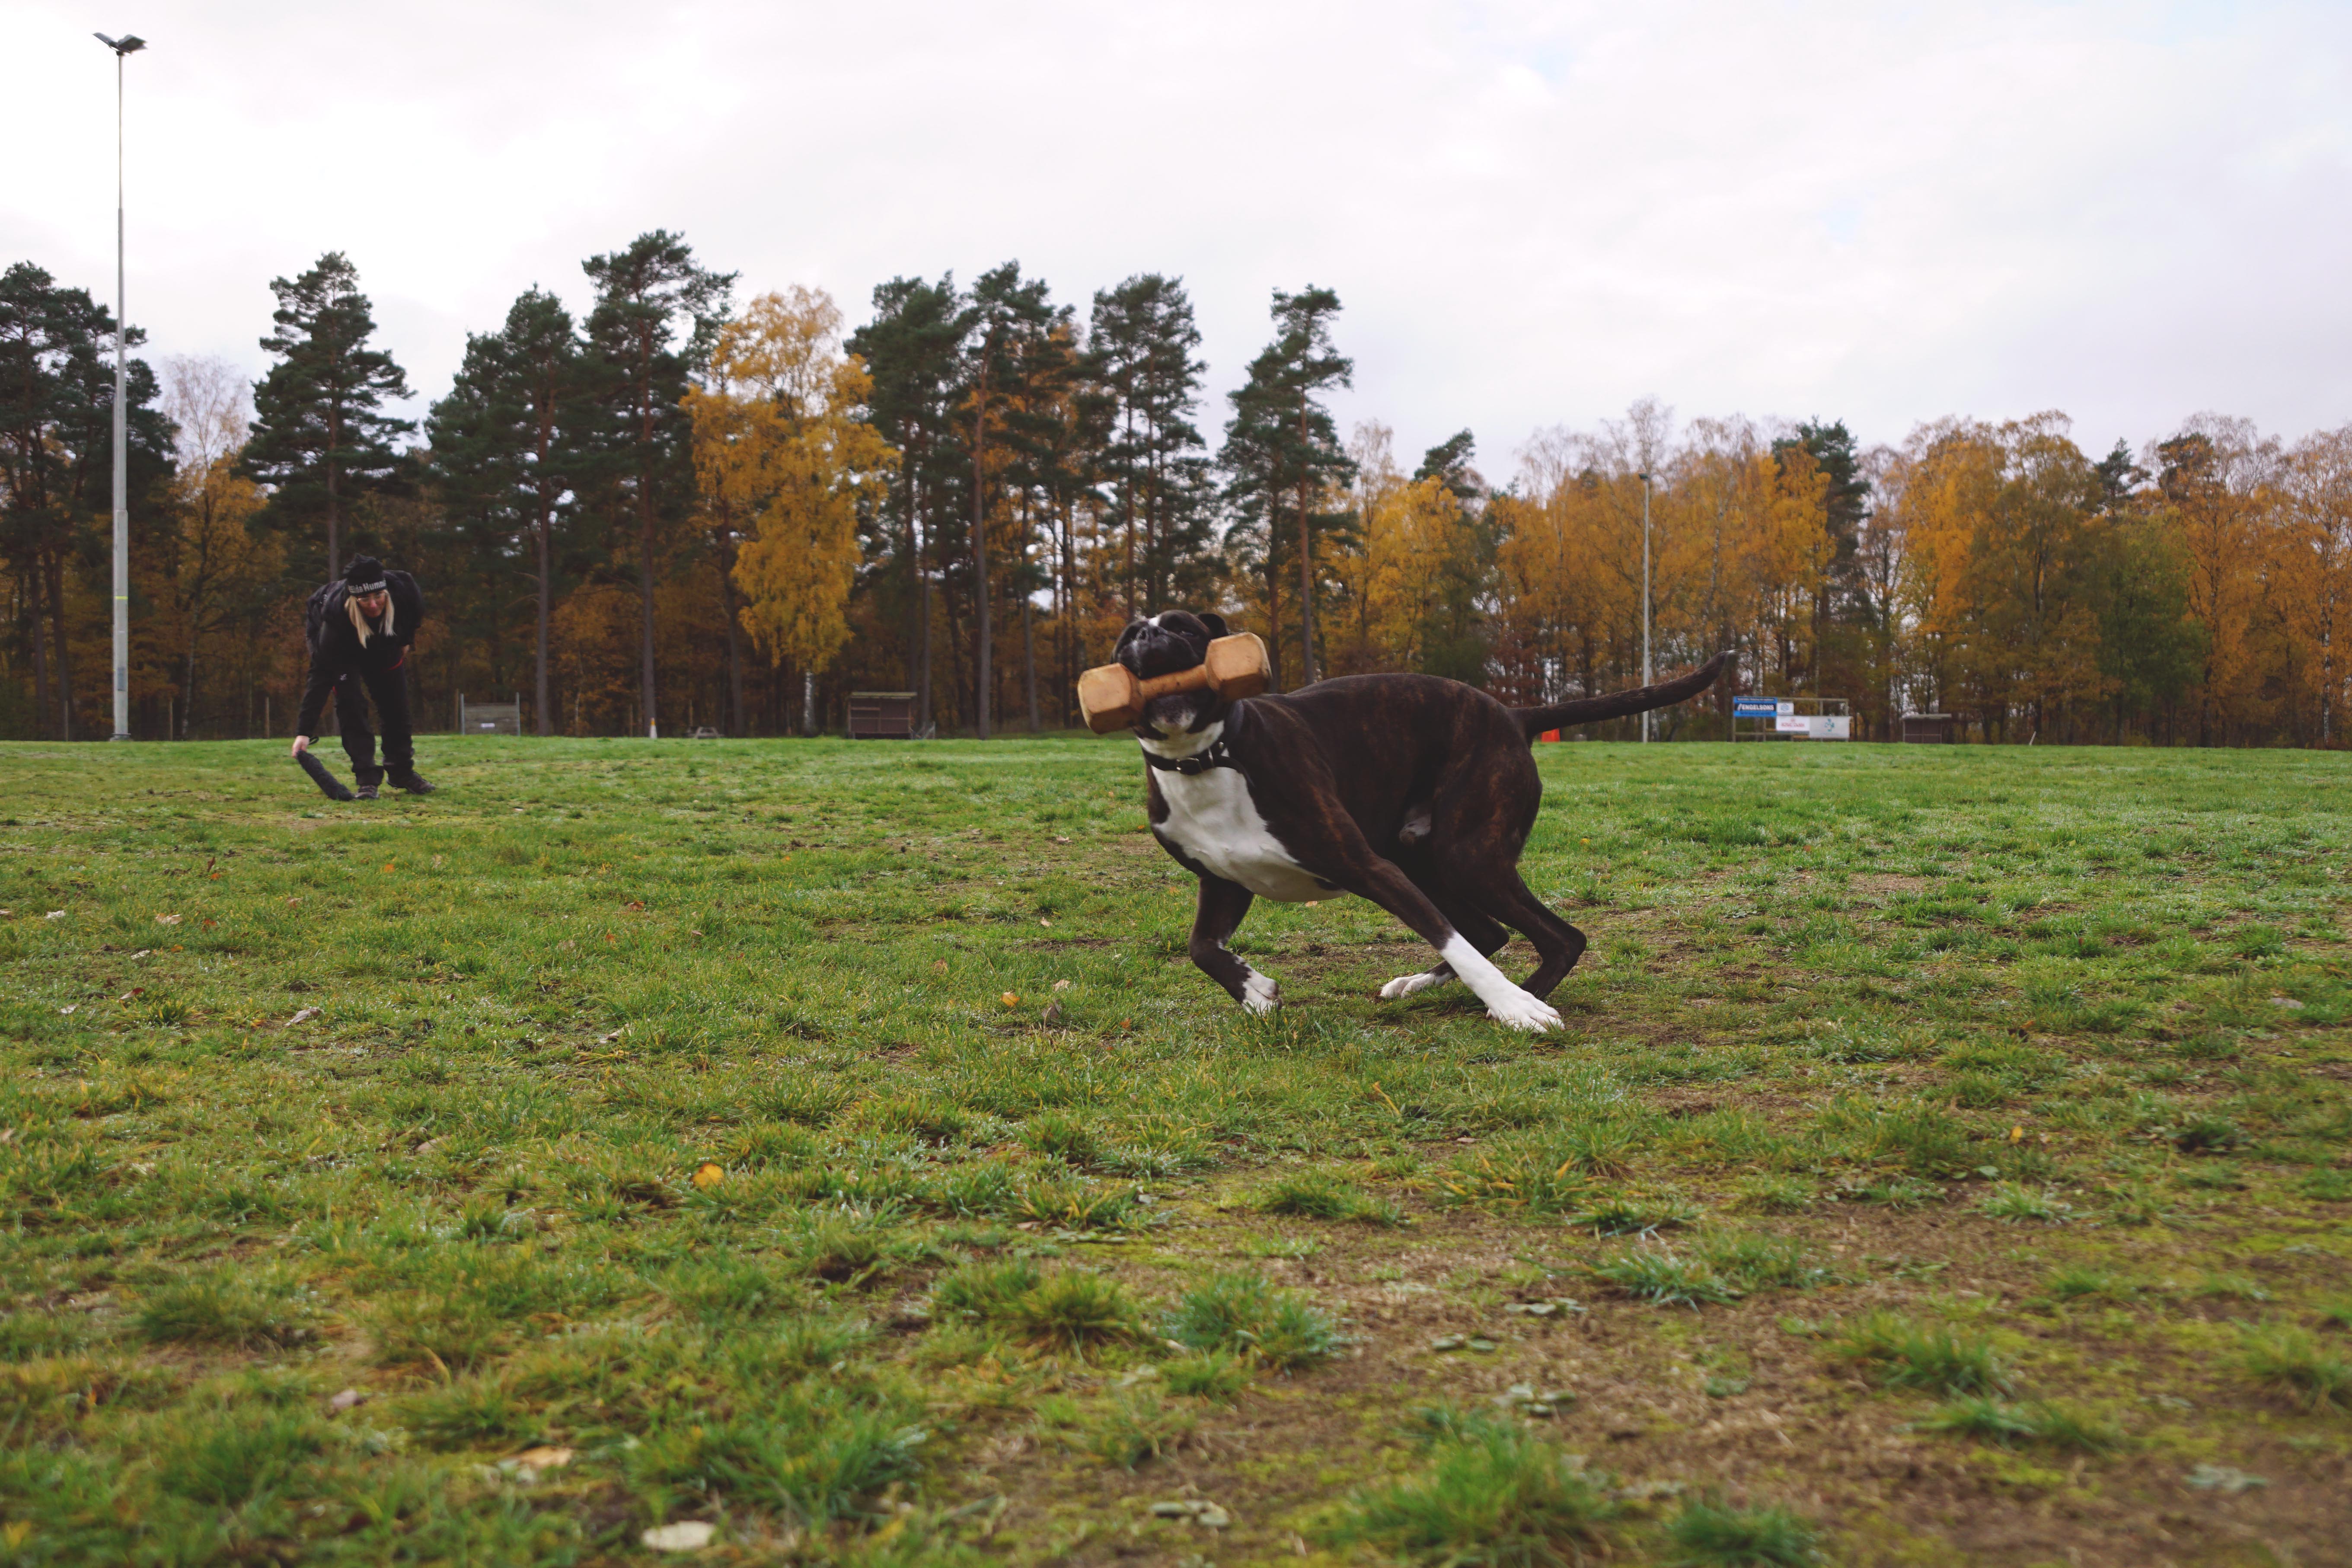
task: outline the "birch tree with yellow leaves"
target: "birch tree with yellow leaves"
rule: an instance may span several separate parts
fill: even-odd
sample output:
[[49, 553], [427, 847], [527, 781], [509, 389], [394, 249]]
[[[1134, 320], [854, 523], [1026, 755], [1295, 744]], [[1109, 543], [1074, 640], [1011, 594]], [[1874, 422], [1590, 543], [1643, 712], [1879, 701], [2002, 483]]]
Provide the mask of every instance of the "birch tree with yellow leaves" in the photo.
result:
[[861, 509], [879, 504], [898, 455], [862, 416], [872, 384], [862, 363], [842, 350], [840, 311], [824, 291], [796, 287], [760, 295], [719, 330], [703, 382], [684, 398], [692, 421], [698, 519], [711, 542], [723, 595], [738, 726], [742, 710], [738, 626], [775, 665], [789, 662], [806, 673], [823, 672], [849, 637], [848, 606], [861, 559], [858, 530]]
[[248, 432], [245, 383], [234, 367], [220, 360], [175, 358], [165, 361], [163, 410], [175, 426], [176, 465], [168, 487], [170, 503], [160, 548], [142, 560], [141, 586], [150, 607], [142, 626], [142, 637], [176, 668], [173, 739], [188, 739], [195, 719], [204, 639], [230, 632], [282, 574], [283, 546], [254, 527], [265, 501], [260, 489], [239, 468]]

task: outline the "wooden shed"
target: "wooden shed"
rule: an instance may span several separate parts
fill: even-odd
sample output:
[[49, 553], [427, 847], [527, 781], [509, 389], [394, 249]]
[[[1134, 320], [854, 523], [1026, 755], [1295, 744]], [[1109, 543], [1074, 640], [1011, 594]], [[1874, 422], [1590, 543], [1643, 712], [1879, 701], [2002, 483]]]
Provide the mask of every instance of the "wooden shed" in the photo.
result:
[[1907, 743], [1927, 742], [1939, 743], [1953, 743], [1956, 721], [1952, 715], [1935, 713], [1921, 714], [1906, 713], [1901, 717], [1901, 740]]
[[911, 738], [915, 731], [915, 692], [853, 691], [848, 696], [848, 732], [851, 739]]

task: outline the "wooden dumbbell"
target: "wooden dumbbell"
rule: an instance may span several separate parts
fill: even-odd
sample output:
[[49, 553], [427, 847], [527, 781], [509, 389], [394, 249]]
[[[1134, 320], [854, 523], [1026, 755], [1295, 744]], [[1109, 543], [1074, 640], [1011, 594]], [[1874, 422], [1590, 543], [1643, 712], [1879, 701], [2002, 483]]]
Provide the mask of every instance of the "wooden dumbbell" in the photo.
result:
[[1270, 663], [1263, 641], [1254, 634], [1242, 633], [1212, 640], [1201, 666], [1144, 680], [1122, 664], [1111, 664], [1085, 670], [1077, 683], [1078, 702], [1088, 728], [1096, 733], [1107, 733], [1136, 724], [1147, 701], [1159, 696], [1195, 689], [1209, 689], [1229, 702], [1262, 694], [1270, 683]]

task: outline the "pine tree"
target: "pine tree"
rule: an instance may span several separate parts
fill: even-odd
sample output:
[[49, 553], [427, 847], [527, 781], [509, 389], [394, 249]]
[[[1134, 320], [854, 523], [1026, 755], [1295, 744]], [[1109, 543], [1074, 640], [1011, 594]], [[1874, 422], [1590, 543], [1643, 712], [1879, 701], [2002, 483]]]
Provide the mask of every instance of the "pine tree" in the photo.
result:
[[1469, 462], [1475, 449], [1473, 433], [1465, 428], [1427, 451], [1413, 476], [1414, 484], [1436, 483], [1452, 503], [1452, 520], [1415, 640], [1422, 651], [1421, 670], [1473, 684], [1483, 684], [1488, 651], [1478, 603], [1495, 563], [1495, 541], [1484, 513], [1486, 485]]
[[[60, 287], [44, 268], [21, 261], [0, 275], [0, 550], [21, 589], [17, 597], [23, 635], [31, 645], [36, 710], [45, 726], [55, 713], [57, 739], [73, 738], [74, 701], [67, 605], [68, 574], [78, 562], [101, 551], [100, 521], [110, 504], [115, 318], [83, 289]], [[135, 531], [146, 525], [148, 490], [170, 469], [171, 426], [152, 406], [157, 382], [144, 360], [131, 360], [128, 371], [128, 476]], [[129, 347], [143, 343], [144, 332], [132, 327], [125, 338]]]
[[1199, 431], [1192, 422], [1205, 363], [1193, 356], [1202, 341], [1181, 281], [1145, 273], [1095, 295], [1087, 367], [1108, 424], [1099, 457], [1099, 477], [1113, 489], [1124, 538], [1121, 577], [1128, 616], [1165, 606], [1178, 585], [1195, 586], [1185, 569], [1208, 542], [1210, 521], [1206, 506], [1206, 463]]
[[735, 274], [715, 274], [694, 263], [690, 247], [677, 236], [658, 229], [643, 235], [623, 250], [592, 258], [583, 265], [598, 291], [586, 328], [603, 407], [607, 474], [635, 516], [638, 535], [636, 559], [640, 604], [642, 721], [648, 736], [658, 734], [654, 615], [656, 519], [666, 512], [675, 517], [690, 490], [690, 422], [680, 405], [690, 372], [705, 354], [722, 318]]
[[941, 500], [956, 491], [954, 479], [941, 470], [954, 450], [953, 402], [965, 330], [951, 274], [934, 285], [918, 279], [896, 278], [873, 291], [874, 319], [849, 338], [846, 347], [864, 360], [874, 382], [867, 404], [873, 424], [902, 455], [898, 480], [887, 505], [894, 517], [899, 575], [907, 596], [909, 658], [919, 727], [934, 721], [933, 581], [939, 559]]
[[1268, 642], [1278, 646], [1280, 632], [1275, 569], [1286, 543], [1296, 550], [1298, 566], [1302, 686], [1318, 679], [1314, 612], [1318, 592], [1315, 558], [1315, 535], [1344, 529], [1348, 514], [1316, 509], [1330, 486], [1344, 483], [1354, 468], [1318, 394], [1352, 384], [1352, 361], [1335, 353], [1329, 340], [1329, 321], [1341, 308], [1335, 291], [1311, 286], [1295, 295], [1276, 289], [1271, 312], [1276, 327], [1275, 339], [1251, 363], [1244, 386], [1229, 395], [1234, 411], [1219, 461], [1228, 473], [1227, 499], [1243, 515], [1265, 526], [1260, 566], [1266, 574], [1273, 634]]
[[1008, 463], [1005, 471], [1014, 524], [1013, 586], [1019, 596], [1022, 616], [1024, 706], [1030, 732], [1042, 727], [1036, 681], [1034, 595], [1051, 583], [1051, 574], [1035, 557], [1039, 540], [1065, 516], [1064, 509], [1081, 484], [1091, 455], [1080, 449], [1082, 422], [1076, 402], [1080, 360], [1072, 310], [1057, 306], [1029, 319], [1015, 337], [1006, 393]]
[[414, 429], [413, 424], [379, 412], [385, 400], [409, 396], [404, 373], [387, 353], [366, 346], [375, 329], [369, 300], [358, 291], [357, 271], [343, 254], [331, 251], [295, 279], [273, 279], [276, 331], [259, 344], [279, 360], [255, 387], [256, 414], [244, 460], [252, 478], [274, 488], [268, 511], [280, 528], [324, 526], [328, 579], [340, 575], [344, 511], [362, 491], [393, 487], [401, 458], [391, 440]]
[[569, 311], [556, 297], [533, 288], [516, 300], [500, 331], [469, 336], [466, 356], [448, 395], [434, 405], [425, 424], [435, 474], [451, 505], [483, 519], [508, 537], [529, 540], [535, 593], [534, 687], [536, 728], [541, 736], [554, 733], [550, 666], [556, 529], [569, 512], [568, 498], [589, 458], [582, 447], [590, 413], [580, 340]]
[[[1034, 393], [1040, 366], [1034, 340], [1050, 333], [1057, 318], [1043, 280], [1023, 279], [1017, 260], [991, 270], [977, 280], [963, 317], [965, 338], [960, 428], [970, 467], [971, 556], [975, 610], [975, 720], [980, 739], [991, 738], [994, 692], [992, 564], [987, 536], [992, 502], [1003, 499], [1002, 476], [992, 476], [989, 468], [992, 432], [1009, 426], [1016, 402]], [[1000, 465], [1013, 453], [999, 451]]]
[[1412, 479], [1416, 483], [1434, 479], [1442, 481], [1456, 499], [1468, 505], [1484, 497], [1485, 485], [1469, 463], [1475, 448], [1473, 432], [1465, 428], [1440, 444], [1428, 449]]

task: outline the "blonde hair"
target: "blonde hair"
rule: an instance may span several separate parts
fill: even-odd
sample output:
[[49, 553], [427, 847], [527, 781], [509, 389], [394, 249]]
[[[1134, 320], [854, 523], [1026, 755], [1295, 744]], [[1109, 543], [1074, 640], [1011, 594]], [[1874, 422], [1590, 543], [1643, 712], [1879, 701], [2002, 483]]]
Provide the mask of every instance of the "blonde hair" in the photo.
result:
[[[347, 595], [346, 610], [363, 649], [367, 644], [373, 632], [367, 617], [360, 608], [357, 595]], [[381, 630], [388, 636], [394, 631], [394, 609], [387, 591], [386, 601]]]

